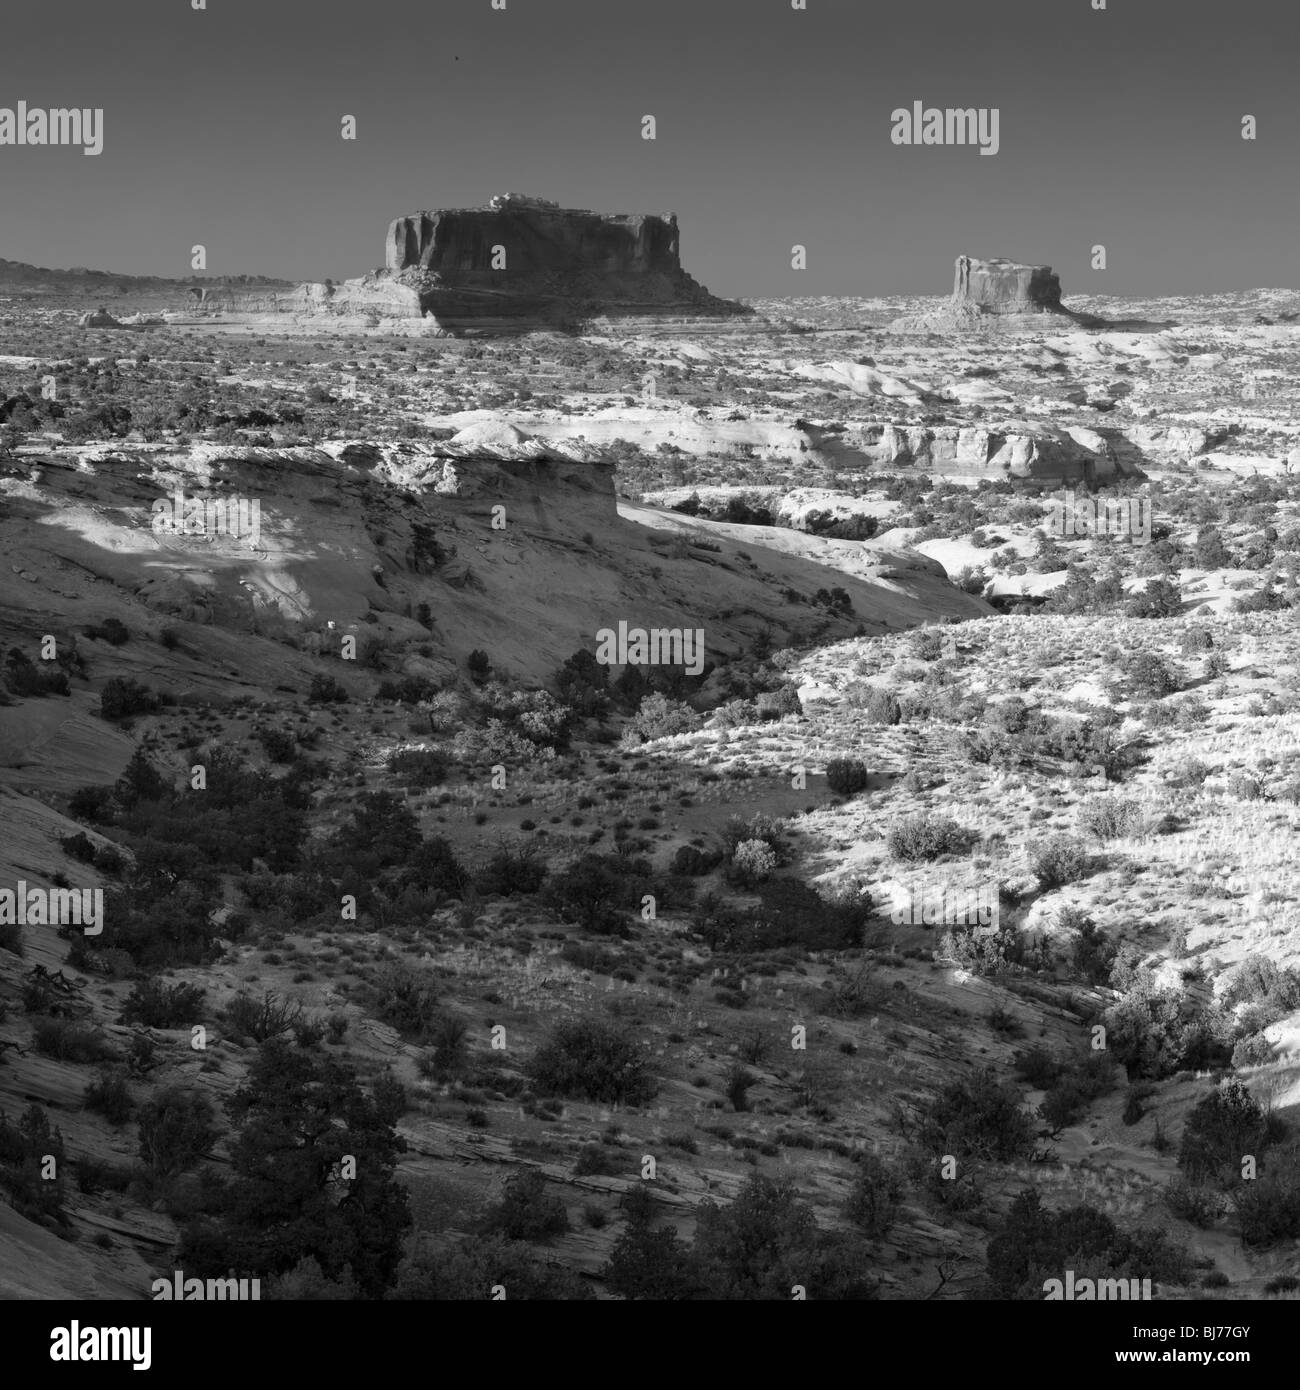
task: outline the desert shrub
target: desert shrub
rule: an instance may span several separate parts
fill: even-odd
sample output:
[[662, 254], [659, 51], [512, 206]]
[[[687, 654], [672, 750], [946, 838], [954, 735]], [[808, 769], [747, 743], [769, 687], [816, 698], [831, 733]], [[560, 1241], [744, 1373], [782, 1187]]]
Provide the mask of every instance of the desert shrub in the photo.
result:
[[67, 696], [72, 692], [67, 673], [53, 662], [44, 662], [38, 667], [20, 648], [12, 647], [7, 654], [4, 665], [0, 670], [0, 689], [5, 688], [14, 695], [44, 697], [56, 694]]
[[789, 1301], [793, 1285], [803, 1285], [809, 1298], [831, 1301], [872, 1299], [878, 1295], [878, 1283], [864, 1272], [871, 1264], [871, 1251], [860, 1236], [819, 1231], [811, 1208], [800, 1200], [792, 1184], [755, 1174], [730, 1204], [722, 1207], [706, 1200], [697, 1210], [697, 1227], [691, 1254], [703, 1296], [711, 1300], [744, 1301], [767, 1300]]
[[513, 896], [517, 894], [532, 894], [539, 890], [548, 873], [541, 846], [522, 838], [512, 843], [501, 842], [476, 877], [476, 888], [485, 895]]
[[1274, 1014], [1273, 1021], [1300, 1007], [1300, 974], [1291, 969], [1278, 967], [1269, 957], [1256, 954], [1243, 960], [1228, 982], [1222, 996], [1224, 1007], [1233, 1007], [1242, 1003], [1264, 1006], [1270, 1014]]
[[756, 1083], [758, 1078], [740, 1063], [734, 1061], [729, 1068], [723, 1082], [723, 1092], [736, 1111], [741, 1113], [749, 1109], [747, 1093]]
[[463, 1019], [447, 1014], [442, 1014], [428, 1033], [432, 1046], [432, 1052], [428, 1060], [434, 1075], [441, 1078], [456, 1074], [464, 1067], [467, 1057], [469, 1028]]
[[573, 1171], [574, 1176], [617, 1175], [626, 1171], [628, 1164], [625, 1156], [619, 1149], [611, 1149], [600, 1143], [588, 1143], [580, 1148], [575, 1161]]
[[589, 943], [577, 941], [566, 941], [561, 950], [561, 958], [566, 962], [580, 969], [602, 974], [610, 975], [622, 966], [622, 958], [620, 954]]
[[1092, 798], [1081, 807], [1079, 813], [1080, 826], [1087, 833], [1102, 841], [1118, 838], [1131, 832], [1140, 823], [1141, 811], [1140, 804], [1132, 799], [1111, 795]]
[[1260, 799], [1263, 793], [1263, 783], [1259, 777], [1243, 772], [1238, 772], [1230, 775], [1227, 781], [1227, 789], [1229, 794], [1239, 799], [1252, 801]]
[[93, 866], [103, 874], [112, 876], [123, 873], [128, 868], [128, 862], [125, 856], [111, 845], [105, 844], [96, 848], [92, 862]]
[[[16, 1125], [10, 1124], [4, 1112], [0, 1110], [0, 1188], [7, 1193], [11, 1204], [18, 1214], [49, 1228], [66, 1226], [68, 1219], [63, 1207], [65, 1192], [64, 1178], [65, 1152], [61, 1131], [50, 1126], [48, 1117], [42, 1107], [33, 1102], [23, 1114]], [[48, 1157], [55, 1158], [54, 1175], [49, 1178], [46, 1166]]]
[[448, 766], [446, 760], [436, 750], [417, 748], [394, 750], [389, 756], [388, 769], [406, 785], [421, 789], [425, 789], [442, 783], [445, 778]]
[[895, 1220], [903, 1190], [901, 1178], [889, 1165], [873, 1154], [865, 1154], [860, 1160], [851, 1191], [845, 1207], [845, 1216], [869, 1238], [880, 1239], [887, 1235]]
[[865, 789], [868, 783], [868, 774], [864, 763], [857, 759], [834, 759], [827, 763], [826, 774], [828, 786], [836, 794], [848, 796]]
[[[140, 803], [156, 803], [162, 801], [168, 791], [168, 784], [149, 759], [142, 747], [137, 747], [112, 790], [117, 801], [124, 810], [136, 809], [141, 817], [147, 815], [147, 808]], [[220, 784], [212, 789], [221, 797], [222, 789]], [[219, 764], [223, 768], [229, 764]]]
[[1156, 1282], [1185, 1283], [1193, 1270], [1187, 1253], [1159, 1231], [1145, 1227], [1130, 1232], [1120, 1230], [1106, 1214], [1083, 1204], [1056, 1212], [1043, 1207], [1038, 1193], [1028, 1189], [1016, 1197], [1007, 1213], [992, 1233], [986, 1252], [988, 1287], [993, 1298], [1042, 1301], [1046, 1279], [1061, 1279], [1066, 1268], [1086, 1277], [1125, 1278], [1149, 1278]]
[[68, 813], [70, 818], [94, 823], [108, 819], [108, 814], [113, 798], [113, 787], [106, 786], [87, 786], [75, 789], [69, 800]]
[[301, 1003], [284, 998], [273, 991], [267, 991], [259, 999], [243, 992], [238, 993], [228, 1002], [223, 1011], [224, 1020], [233, 1037], [260, 1043], [291, 1030], [302, 1019], [303, 1009]]
[[1130, 694], [1140, 697], [1161, 698], [1182, 689], [1187, 675], [1176, 666], [1151, 653], [1139, 653], [1122, 661], [1120, 667], [1125, 677]]
[[[223, 1274], [231, 1268], [265, 1277], [286, 1273], [311, 1256], [330, 1280], [353, 1279], [365, 1298], [378, 1298], [392, 1285], [402, 1254], [402, 1240], [412, 1224], [406, 1190], [395, 1178], [396, 1158], [406, 1147], [379, 1105], [361, 1089], [355, 1071], [337, 1059], [296, 1047], [278, 1035], [261, 1046], [245, 1082], [226, 1103], [236, 1130], [230, 1143], [230, 1177], [207, 1193], [203, 1211], [183, 1227], [178, 1266], [199, 1275]], [[340, 1166], [348, 1157], [355, 1161], [355, 1175], [340, 1181]]]
[[1055, 1057], [1041, 1045], [1035, 1045], [1025, 1053], [1017, 1054], [1014, 1060], [1017, 1077], [1027, 1082], [1032, 1088], [1046, 1090], [1055, 1084], [1066, 1068], [1066, 1063]]
[[698, 730], [704, 723], [703, 717], [685, 703], [672, 700], [660, 692], [652, 692], [643, 698], [637, 711], [628, 722], [627, 729], [632, 739], [638, 743]]
[[933, 860], [945, 855], [963, 853], [969, 842], [969, 835], [953, 820], [923, 812], [906, 817], [890, 829], [887, 838], [888, 849], [895, 858], [910, 862]]
[[211, 1149], [219, 1134], [214, 1110], [206, 1094], [194, 1088], [177, 1085], [164, 1090], [143, 1105], [139, 1112], [139, 1153], [142, 1160], [153, 1172], [161, 1176], [171, 1176], [188, 1168]]
[[1244, 1156], [1260, 1154], [1273, 1138], [1268, 1118], [1242, 1082], [1230, 1077], [1192, 1110], [1184, 1127], [1178, 1155], [1178, 1167], [1193, 1182], [1209, 1181], [1238, 1173]]
[[405, 860], [400, 880], [403, 886], [412, 887], [425, 892], [435, 891], [461, 895], [470, 883], [471, 875], [456, 857], [450, 843], [442, 836], [429, 836]]
[[134, 1102], [124, 1074], [120, 1070], [106, 1069], [87, 1085], [83, 1098], [86, 1107], [103, 1115], [112, 1125], [119, 1126], [125, 1124], [130, 1118], [134, 1108]]
[[491, 1300], [494, 1287], [506, 1287], [511, 1301], [578, 1301], [595, 1299], [587, 1280], [567, 1269], [554, 1268], [537, 1259], [527, 1244], [497, 1237], [475, 1237], [449, 1247], [422, 1246], [402, 1263], [390, 1299], [428, 1302]]
[[1215, 644], [1212, 632], [1208, 627], [1202, 625], [1186, 627], [1181, 635], [1179, 644], [1182, 655], [1191, 655], [1214, 648]]
[[118, 1059], [117, 1051], [104, 1033], [91, 1025], [60, 1018], [43, 1018], [35, 1023], [33, 1031], [33, 1047], [41, 1054], [58, 1060], [79, 1063], [113, 1061]]
[[629, 910], [635, 901], [635, 882], [629, 883], [628, 868], [620, 864], [618, 857], [588, 854], [566, 869], [552, 877], [546, 887], [544, 897], [547, 904], [563, 921], [576, 923], [586, 930], [602, 934], [616, 933], [626, 930]]
[[1171, 1180], [1165, 1187], [1164, 1199], [1171, 1212], [1199, 1228], [1207, 1228], [1220, 1218], [1228, 1208], [1224, 1195], [1212, 1187], [1189, 1181], [1184, 1175]]
[[138, 715], [156, 711], [160, 706], [160, 699], [149, 687], [130, 678], [111, 678], [105, 685], [101, 693], [100, 711], [103, 718], [112, 722]]
[[1266, 1065], [1274, 1059], [1277, 1046], [1268, 1039], [1266, 1032], [1259, 1031], [1240, 1039], [1235, 1043], [1232, 1054], [1232, 1066], [1238, 1070], [1250, 1067]]
[[387, 968], [377, 980], [374, 1007], [375, 1017], [393, 1027], [404, 1039], [424, 1041], [437, 1026], [439, 1018], [436, 990], [430, 975], [406, 965], [394, 965]]
[[517, 1174], [508, 1180], [501, 1198], [485, 1212], [481, 1229], [486, 1233], [500, 1235], [508, 1239], [532, 1242], [548, 1240], [568, 1232], [570, 1228], [565, 1206], [559, 1198], [549, 1193], [543, 1175], [534, 1168]]
[[670, 1226], [654, 1226], [648, 1217], [637, 1219], [629, 1218], [611, 1251], [609, 1261], [602, 1271], [602, 1277], [610, 1291], [627, 1300], [678, 1301], [689, 1298], [702, 1281], [696, 1271], [691, 1252]]
[[311, 679], [308, 696], [309, 703], [318, 704], [345, 703], [349, 698], [346, 688], [331, 675], [316, 672]]
[[849, 705], [860, 710], [869, 723], [884, 725], [895, 725], [901, 722], [902, 713], [899, 701], [887, 690], [878, 686], [868, 685], [851, 691], [849, 698]]
[[257, 730], [256, 737], [262, 745], [267, 757], [272, 761], [278, 763], [286, 763], [292, 761], [297, 751], [296, 741], [291, 733], [285, 729], [274, 727], [266, 727]]
[[785, 822], [759, 813], [749, 818], [733, 815], [728, 817], [722, 832], [725, 856], [732, 857], [741, 843], [749, 841], [761, 841], [771, 849], [779, 863], [785, 859], [785, 848], [783, 838]]
[[413, 676], [406, 676], [396, 680], [385, 680], [380, 683], [376, 692], [378, 698], [413, 705], [417, 705], [426, 700], [431, 700], [440, 693], [436, 683], [425, 678]]
[[697, 877], [710, 872], [722, 862], [722, 855], [720, 851], [703, 851], [692, 845], [683, 845], [678, 848], [672, 860], [672, 873], [686, 876]]
[[1069, 1066], [1048, 1090], [1039, 1108], [1050, 1134], [1054, 1136], [1067, 1126], [1077, 1123], [1091, 1102], [1111, 1089], [1115, 1081], [1115, 1063], [1103, 1053], [1090, 1055], [1074, 1065]]
[[350, 1267], [346, 1267], [339, 1279], [331, 1279], [325, 1275], [315, 1257], [309, 1256], [282, 1274], [272, 1277], [267, 1285], [265, 1297], [268, 1301], [316, 1302], [323, 1301], [357, 1301], [363, 1296], [351, 1275]]
[[1059, 835], [1049, 838], [1031, 857], [1031, 869], [1045, 889], [1054, 889], [1077, 881], [1087, 873], [1090, 862], [1088, 853], [1080, 843], [1068, 836]]
[[984, 715], [984, 723], [993, 729], [1006, 734], [1019, 734], [1025, 731], [1030, 722], [1031, 708], [1023, 698], [1013, 694], [989, 706]]
[[339, 852], [354, 869], [363, 874], [404, 864], [420, 848], [421, 836], [418, 821], [404, 799], [389, 791], [377, 791], [360, 796], [349, 820], [336, 831], [335, 840]]
[[1280, 1242], [1300, 1240], [1300, 1166], [1296, 1162], [1296, 1155], [1292, 1152], [1290, 1163], [1269, 1168], [1253, 1181], [1240, 1183], [1234, 1190], [1233, 1199], [1243, 1244], [1254, 1247], [1266, 1247]]
[[154, 1028], [167, 1029], [193, 1024], [202, 1010], [206, 995], [204, 988], [184, 983], [168, 985], [160, 980], [151, 978], [139, 981], [134, 985], [123, 1006], [122, 1022], [130, 1024], [135, 1023]]
[[712, 950], [745, 953], [796, 945], [806, 950], [840, 949], [859, 944], [872, 907], [869, 899], [864, 897], [852, 903], [829, 901], [799, 879], [777, 876], [758, 886], [759, 907], [738, 911], [707, 899], [699, 905], [694, 921], [696, 931]]
[[85, 629], [85, 635], [93, 639], [103, 640], [115, 646], [121, 646], [129, 640], [130, 634], [125, 624], [115, 617], [108, 617], [98, 624], [88, 625]]
[[1118, 949], [1090, 917], [1073, 907], [1065, 906], [1058, 914], [1058, 923], [1062, 929], [1076, 932], [1072, 945], [1073, 968], [1083, 980], [1092, 985], [1106, 984], [1110, 979]]
[[735, 849], [729, 868], [729, 878], [742, 887], [751, 887], [768, 879], [777, 866], [777, 857], [769, 845], [760, 839], [742, 841]]
[[936, 958], [954, 964], [960, 969], [982, 977], [995, 977], [1011, 971], [1045, 968], [1040, 953], [1031, 952], [1018, 927], [1013, 923], [1004, 923], [994, 928], [958, 923], [947, 927], [941, 936]]
[[993, 1070], [985, 1068], [969, 1077], [955, 1080], [944, 1087], [920, 1115], [919, 1136], [924, 1146], [933, 1153], [980, 1158], [990, 1161], [1007, 1162], [1026, 1157], [1035, 1144], [1031, 1119], [1022, 1106], [1019, 1093], [1014, 1087], [999, 1081]]
[[1144, 1102], [1154, 1093], [1155, 1088], [1149, 1083], [1137, 1083], [1129, 1086], [1126, 1095], [1124, 1110], [1121, 1117], [1124, 1124], [1130, 1126], [1139, 1122], [1146, 1113]]
[[92, 863], [95, 857], [96, 848], [93, 842], [82, 832], [76, 832], [74, 835], [62, 838], [59, 843], [64, 852], [72, 858], [83, 863]]
[[614, 1026], [594, 1017], [560, 1022], [528, 1062], [526, 1071], [537, 1086], [547, 1093], [605, 1103], [643, 1104], [657, 1092], [657, 1085], [649, 1073], [644, 1049]]
[[[1183, 1067], [1226, 1066], [1230, 1060], [1230, 1047], [1223, 1017], [1176, 991], [1159, 989], [1148, 972], [1138, 971], [1133, 977], [1127, 994], [1106, 1010], [1101, 1019], [1107, 1031], [1107, 1049], [1126, 1068], [1130, 1079], [1166, 1077]], [[1122, 950], [1112, 973], [1112, 984], [1124, 954]]]

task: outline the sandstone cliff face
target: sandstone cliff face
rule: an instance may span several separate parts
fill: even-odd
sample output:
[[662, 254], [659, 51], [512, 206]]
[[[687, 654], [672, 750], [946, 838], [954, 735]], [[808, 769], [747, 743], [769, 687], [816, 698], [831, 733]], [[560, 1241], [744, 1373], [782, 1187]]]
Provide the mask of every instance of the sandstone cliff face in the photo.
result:
[[290, 292], [207, 290], [196, 294], [193, 307], [202, 312], [429, 320], [431, 332], [514, 333], [541, 327], [567, 327], [595, 318], [632, 319], [651, 332], [661, 320], [722, 322], [753, 317], [752, 309], [714, 297], [681, 268], [677, 220], [673, 214], [610, 215], [572, 209], [518, 194], [504, 194], [480, 208], [425, 211], [395, 219], [388, 228], [383, 269], [339, 284], [301, 284]]
[[895, 332], [1003, 332], [1023, 327], [1034, 328], [1053, 320], [1066, 320], [1078, 327], [1103, 327], [1105, 321], [1066, 309], [1062, 304], [1060, 279], [1048, 265], [1025, 264], [1001, 258], [977, 258], [963, 255], [956, 258], [952, 297], [939, 308], [894, 320], [889, 329]]
[[[385, 265], [392, 272], [418, 268], [454, 279], [456, 284], [498, 288], [507, 283], [553, 274], [663, 275], [673, 277], [681, 273], [676, 216], [612, 215], [539, 206], [532, 203], [508, 203], [498, 208], [427, 211], [396, 219], [389, 225]], [[504, 248], [505, 267], [493, 267], [494, 247]]]
[[493, 199], [485, 208], [425, 211], [396, 219], [387, 230], [384, 276], [417, 292], [421, 312], [454, 329], [500, 326], [504, 331], [533, 323], [560, 323], [598, 315], [686, 314], [718, 317], [748, 315], [744, 307], [713, 297], [681, 267], [677, 221], [674, 215], [611, 215], [560, 207], [542, 200], [509, 193]]
[[1061, 288], [1059, 278], [1049, 266], [1022, 264], [999, 258], [978, 259], [963, 255], [956, 259], [953, 297], [954, 303], [966, 303], [991, 313], [1061, 312]]

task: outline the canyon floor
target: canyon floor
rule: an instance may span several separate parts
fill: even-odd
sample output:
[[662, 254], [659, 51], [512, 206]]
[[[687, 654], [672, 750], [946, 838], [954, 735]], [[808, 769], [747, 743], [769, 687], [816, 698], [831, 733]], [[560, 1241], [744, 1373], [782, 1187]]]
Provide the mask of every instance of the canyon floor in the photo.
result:
[[[811, 1297], [960, 1298], [1028, 1296], [989, 1254], [1026, 1189], [1053, 1213], [1084, 1203], [1127, 1233], [1150, 1227], [1182, 1252], [1158, 1283], [1162, 1300], [1295, 1298], [1300, 1282], [1300, 295], [1265, 290], [1199, 299], [1068, 301], [1119, 326], [1085, 331], [1048, 321], [971, 336], [890, 332], [919, 300], [757, 300], [743, 324], [598, 323], [584, 333], [448, 339], [409, 324], [208, 316], [160, 297], [108, 307], [162, 319], [125, 330], [80, 327], [90, 301], [64, 294], [0, 296], [0, 808], [0, 886], [105, 888], [104, 932], [0, 923], [0, 1297], [143, 1298], [197, 1249], [195, 1223], [235, 1228], [217, 1188], [247, 1178], [239, 1093], [270, 1040], [287, 1038], [318, 1072], [339, 1062], [404, 1140], [392, 1176], [410, 1207], [397, 1283], [497, 1232], [543, 1297], [626, 1296], [636, 1279], [609, 1271], [624, 1237], [671, 1231], [684, 1251], [764, 1177], [826, 1237], [841, 1235], [858, 1283], [825, 1272], [814, 1238], [771, 1256], [767, 1292], [806, 1267]], [[612, 674], [587, 657], [618, 626], [703, 632], [704, 668]], [[569, 1022], [594, 1022], [650, 1084], [634, 1095], [574, 1057], [569, 1082], [540, 1062]], [[156, 515], [175, 494], [257, 502], [258, 533], [168, 534]], [[252, 1268], [272, 1297], [346, 1297], [344, 1276], [273, 1249]], [[999, 930], [899, 920], [898, 902], [934, 891], [991, 895]], [[1141, 501], [1151, 526], [1062, 535], [1052, 518], [1064, 496]], [[1238, 1082], [1256, 1109], [1200, 1164], [1191, 1141]], [[161, 1160], [160, 1120], [208, 1107], [211, 1127]], [[1117, 1247], [1090, 1252], [1102, 1274], [1140, 1271]]]

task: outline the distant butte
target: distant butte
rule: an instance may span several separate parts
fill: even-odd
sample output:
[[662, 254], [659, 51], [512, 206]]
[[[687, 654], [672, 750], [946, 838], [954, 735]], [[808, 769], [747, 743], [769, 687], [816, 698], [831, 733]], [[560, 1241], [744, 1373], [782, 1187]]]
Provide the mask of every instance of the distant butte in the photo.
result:
[[984, 312], [996, 314], [1047, 312], [1062, 313], [1060, 279], [1049, 266], [1022, 264], [1000, 258], [978, 259], [963, 255], [956, 259], [953, 295], [953, 303], [970, 305]]
[[1066, 309], [1061, 302], [1060, 278], [1049, 265], [1021, 263], [1002, 258], [977, 258], [962, 254], [956, 258], [952, 298], [939, 309], [902, 318], [891, 324], [892, 331], [972, 331], [1034, 326], [1046, 319], [1062, 320], [1081, 328], [1106, 326], [1104, 320]]
[[417, 296], [419, 312], [454, 326], [482, 327], [519, 321], [558, 323], [595, 316], [684, 314], [714, 317], [749, 314], [744, 307], [712, 296], [680, 266], [678, 222], [674, 214], [609, 214], [562, 208], [552, 202], [519, 194], [503, 194], [479, 208], [426, 211], [395, 219], [388, 229], [384, 270], [367, 279], [395, 281]]

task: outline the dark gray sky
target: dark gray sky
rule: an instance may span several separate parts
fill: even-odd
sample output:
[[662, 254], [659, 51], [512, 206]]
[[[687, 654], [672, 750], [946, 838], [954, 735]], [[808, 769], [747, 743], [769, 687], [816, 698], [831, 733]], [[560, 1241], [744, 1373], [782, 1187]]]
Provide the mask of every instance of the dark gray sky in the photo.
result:
[[[191, 244], [207, 245], [209, 274], [258, 273], [294, 279], [348, 278], [380, 264], [387, 221], [427, 207], [475, 205], [508, 190], [608, 212], [678, 212], [684, 266], [719, 295], [946, 293], [958, 252], [1052, 263], [1071, 293], [1175, 294], [1295, 285], [1300, 206], [1300, 102], [1297, 0], [1109, 0], [1105, 13], [1083, 0], [813, 0], [799, 13], [785, 0], [515, 0], [501, 13], [486, 0], [210, 0], [202, 13], [183, 0], [45, 0], [6, 7], [0, 51], [0, 107], [104, 107], [105, 152], [0, 146], [0, 256], [39, 264], [187, 276]], [[932, 107], [999, 107], [1001, 152], [988, 158], [973, 147], [897, 147], [890, 142], [891, 112], [919, 100]], [[808, 270], [790, 270], [790, 246], [808, 246]], [[1090, 269], [1092, 244], [1107, 245], [1109, 270]], [[359, 140], [340, 139], [342, 115], [357, 116]], [[1241, 140], [1243, 114], [1258, 117], [1259, 139]], [[644, 113], [657, 117], [657, 141], [639, 138]]]

